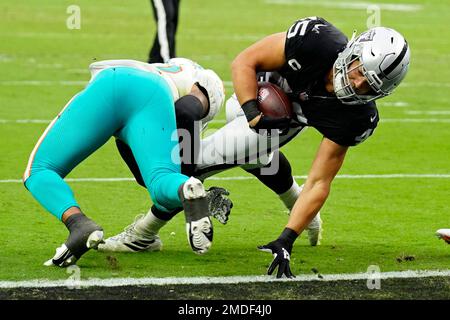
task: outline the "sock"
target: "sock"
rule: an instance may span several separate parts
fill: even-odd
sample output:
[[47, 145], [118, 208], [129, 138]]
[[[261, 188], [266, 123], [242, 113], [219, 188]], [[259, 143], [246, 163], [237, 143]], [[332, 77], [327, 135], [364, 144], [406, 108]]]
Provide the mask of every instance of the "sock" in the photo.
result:
[[69, 232], [72, 232], [78, 223], [86, 220], [90, 220], [81, 212], [77, 213], [76, 213], [69, 216], [64, 223]]
[[291, 211], [295, 203], [303, 188], [303, 185], [301, 186], [300, 187], [294, 179], [292, 186], [285, 192], [281, 194], [279, 194], [280, 199], [281, 199], [288, 210]]
[[154, 235], [158, 234], [160, 229], [169, 221], [160, 219], [157, 217], [155, 215], [152, 211], [152, 209], [150, 209], [146, 215], [137, 223], [136, 228], [138, 231], [148, 235]]

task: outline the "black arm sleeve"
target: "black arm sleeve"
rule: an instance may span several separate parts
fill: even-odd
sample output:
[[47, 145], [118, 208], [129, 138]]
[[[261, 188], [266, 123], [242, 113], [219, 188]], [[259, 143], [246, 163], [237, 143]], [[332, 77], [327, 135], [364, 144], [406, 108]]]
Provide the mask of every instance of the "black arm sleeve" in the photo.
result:
[[186, 95], [177, 100], [175, 104], [175, 110], [178, 130], [182, 129], [186, 132], [179, 131], [180, 157], [181, 159], [181, 169], [182, 173], [188, 176], [194, 176], [195, 166], [198, 160], [199, 153], [201, 124], [200, 120], [204, 117], [204, 112], [202, 104], [198, 98], [192, 95]]

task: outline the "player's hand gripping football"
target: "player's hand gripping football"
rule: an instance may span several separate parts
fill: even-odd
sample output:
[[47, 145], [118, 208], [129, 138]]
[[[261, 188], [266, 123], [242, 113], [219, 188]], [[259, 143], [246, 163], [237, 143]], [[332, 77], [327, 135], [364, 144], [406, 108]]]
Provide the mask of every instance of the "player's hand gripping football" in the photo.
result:
[[221, 224], [226, 224], [229, 218], [229, 215], [233, 206], [232, 201], [227, 197], [229, 194], [228, 190], [218, 187], [212, 187], [207, 190], [207, 196], [209, 208], [210, 215], [217, 219]]
[[295, 277], [290, 268], [290, 256], [292, 249], [293, 244], [295, 240], [298, 236], [294, 231], [286, 227], [285, 229], [278, 239], [267, 244], [266, 245], [258, 246], [259, 250], [271, 253], [274, 258], [267, 271], [268, 275], [271, 275], [278, 266], [277, 276], [275, 277], [280, 278], [284, 275], [288, 278], [292, 278]]
[[278, 129], [283, 131], [290, 128], [291, 119], [286, 117], [284, 118], [276, 118], [269, 116], [264, 115], [262, 114], [259, 120], [253, 128], [258, 131], [262, 129]]

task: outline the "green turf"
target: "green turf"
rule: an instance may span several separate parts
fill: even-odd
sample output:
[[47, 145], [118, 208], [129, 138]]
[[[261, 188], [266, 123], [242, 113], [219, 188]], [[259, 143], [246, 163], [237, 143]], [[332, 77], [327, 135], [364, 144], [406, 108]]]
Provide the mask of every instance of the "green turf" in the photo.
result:
[[[95, 60], [121, 58], [145, 59], [153, 37], [154, 25], [149, 4], [145, 1], [126, 2], [117, 0], [77, 1], [81, 9], [81, 30], [66, 29], [67, 8], [73, 1], [0, 0], [0, 120], [36, 119], [51, 120], [72, 96], [83, 88], [82, 82], [89, 80], [88, 65]], [[417, 269], [449, 269], [450, 247], [434, 238], [435, 229], [450, 227], [449, 206], [450, 183], [448, 178], [397, 178], [393, 179], [337, 179], [322, 212], [324, 223], [324, 236], [321, 247], [310, 247], [304, 235], [298, 240], [293, 250], [292, 267], [295, 274], [310, 274], [313, 267], [323, 273], [365, 272], [369, 265], [378, 265], [382, 271]], [[396, 93], [380, 102], [379, 110], [382, 121], [372, 137], [349, 152], [340, 174], [450, 174], [449, 68], [450, 46], [448, 24], [450, 5], [437, 0], [429, 1], [398, 1], [394, 2], [422, 4], [422, 10], [413, 12], [381, 11], [381, 24], [396, 28], [405, 35], [411, 45], [412, 57], [410, 73]], [[288, 218], [278, 198], [254, 179], [241, 181], [207, 181], [206, 186], [219, 185], [229, 189], [235, 206], [227, 226], [216, 223], [214, 245], [206, 256], [197, 256], [191, 252], [186, 239], [183, 214], [178, 216], [160, 232], [165, 247], [162, 252], [112, 255], [89, 252], [79, 262], [82, 278], [252, 275], [263, 275], [271, 259], [270, 255], [256, 251], [256, 246], [277, 238]], [[314, 15], [323, 16], [349, 35], [354, 28], [365, 30], [366, 10], [337, 9], [311, 5], [283, 5], [257, 1], [181, 1], [181, 14], [177, 42], [179, 55], [188, 57], [216, 70], [227, 83], [227, 98], [232, 92], [229, 66], [234, 56], [246, 46], [267, 34], [286, 30], [297, 18]], [[49, 279], [67, 279], [66, 270], [42, 267], [43, 263], [66, 238], [67, 231], [56, 219], [42, 209], [20, 183], [0, 183], [0, 280]], [[132, 182], [91, 183], [74, 181], [71, 185], [84, 211], [104, 227], [107, 236], [120, 232], [137, 214], [146, 212], [150, 204], [147, 192]], [[36, 141], [46, 127], [45, 123], [0, 122], [0, 180], [20, 179]], [[71, 172], [69, 178], [104, 177], [131, 177], [111, 141]], [[310, 129], [282, 149], [292, 162], [295, 175], [306, 175], [321, 137], [314, 129]], [[233, 169], [219, 176], [248, 176], [242, 169]], [[383, 119], [415, 119], [419, 122], [383, 122]], [[418, 119], [435, 119], [448, 122], [422, 122]], [[7, 81], [44, 81], [39, 84]], [[50, 83], [45, 81], [69, 81], [81, 83]], [[406, 256], [414, 256], [414, 261], [401, 260]], [[211, 128], [218, 128], [222, 124], [214, 123]], [[222, 111], [218, 119], [225, 119]], [[400, 107], [391, 106], [400, 102]]]

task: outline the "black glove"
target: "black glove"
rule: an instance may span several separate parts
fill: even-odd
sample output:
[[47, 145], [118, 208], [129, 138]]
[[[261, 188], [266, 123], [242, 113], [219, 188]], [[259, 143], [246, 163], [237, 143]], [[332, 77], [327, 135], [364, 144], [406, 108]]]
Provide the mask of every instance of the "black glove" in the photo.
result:
[[286, 227], [278, 239], [267, 244], [266, 245], [258, 246], [258, 249], [262, 251], [268, 252], [273, 254], [274, 258], [267, 271], [268, 275], [272, 275], [273, 271], [278, 267], [277, 278], [281, 278], [283, 274], [288, 278], [292, 278], [295, 277], [290, 268], [290, 256], [292, 248], [294, 242], [298, 236], [296, 232]]
[[250, 122], [258, 116], [262, 116], [261, 117], [257, 124], [253, 127], [259, 134], [259, 130], [263, 129], [267, 130], [274, 129], [278, 129], [282, 132], [286, 132], [286, 130], [289, 130], [292, 119], [288, 118], [289, 117], [283, 118], [276, 118], [269, 116], [264, 115], [258, 108], [258, 104], [256, 99], [252, 99], [243, 104], [242, 107], [243, 110], [248, 122]]
[[283, 131], [290, 128], [291, 119], [287, 117], [285, 118], [276, 118], [264, 115], [263, 114], [257, 124], [253, 127], [254, 129], [259, 131], [261, 129], [278, 129]]
[[210, 215], [217, 219], [220, 223], [225, 224], [227, 223], [231, 209], [233, 205], [232, 201], [227, 197], [229, 193], [226, 189], [218, 187], [212, 187], [207, 190], [207, 197]]

